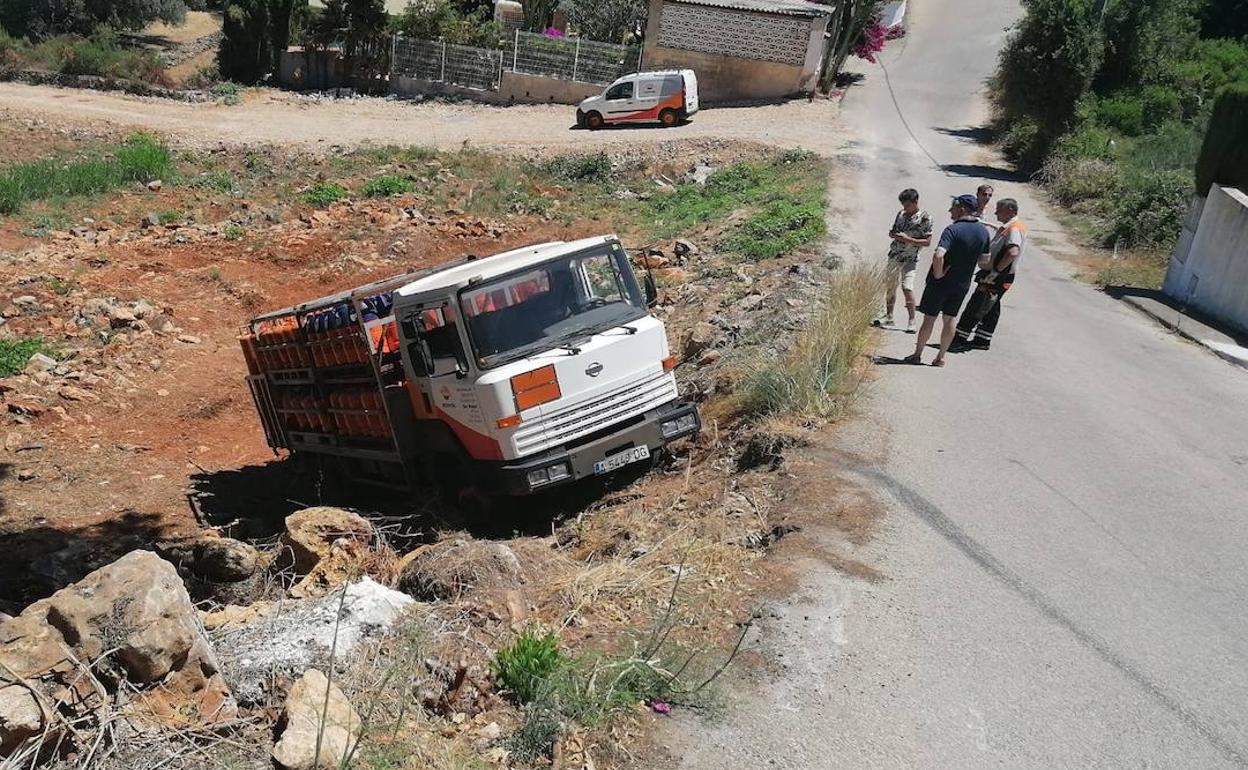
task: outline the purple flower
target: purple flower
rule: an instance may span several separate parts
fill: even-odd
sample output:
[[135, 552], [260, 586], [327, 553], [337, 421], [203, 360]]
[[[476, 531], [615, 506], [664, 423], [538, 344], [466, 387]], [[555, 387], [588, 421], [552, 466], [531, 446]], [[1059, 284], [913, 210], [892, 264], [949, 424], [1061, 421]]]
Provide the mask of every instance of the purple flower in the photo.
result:
[[654, 712], [660, 714], [670, 714], [672, 710], [671, 704], [663, 701], [656, 700], [651, 702], [651, 707]]

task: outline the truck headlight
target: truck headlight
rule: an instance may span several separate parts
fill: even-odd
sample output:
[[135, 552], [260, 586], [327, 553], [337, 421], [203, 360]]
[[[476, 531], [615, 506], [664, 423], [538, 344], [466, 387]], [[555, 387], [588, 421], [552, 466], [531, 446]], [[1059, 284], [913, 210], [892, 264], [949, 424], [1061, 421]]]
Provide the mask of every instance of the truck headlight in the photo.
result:
[[660, 430], [662, 437], [666, 439], [696, 430], [697, 424], [697, 418], [695, 413], [688, 413], [677, 418], [662, 422], [660, 426]]
[[565, 462], [560, 462], [546, 467], [531, 471], [527, 475], [527, 480], [530, 488], [534, 488], [569, 478], [571, 475], [570, 466]]

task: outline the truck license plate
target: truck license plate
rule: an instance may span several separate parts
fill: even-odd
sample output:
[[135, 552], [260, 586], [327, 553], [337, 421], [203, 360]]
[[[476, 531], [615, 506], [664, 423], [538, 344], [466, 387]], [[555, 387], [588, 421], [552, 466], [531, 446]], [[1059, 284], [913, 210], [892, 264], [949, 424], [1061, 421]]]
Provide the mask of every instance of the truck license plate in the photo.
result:
[[649, 446], [642, 445], [630, 448], [609, 456], [602, 461], [595, 463], [594, 468], [595, 474], [600, 475], [613, 471], [628, 464], [650, 458]]

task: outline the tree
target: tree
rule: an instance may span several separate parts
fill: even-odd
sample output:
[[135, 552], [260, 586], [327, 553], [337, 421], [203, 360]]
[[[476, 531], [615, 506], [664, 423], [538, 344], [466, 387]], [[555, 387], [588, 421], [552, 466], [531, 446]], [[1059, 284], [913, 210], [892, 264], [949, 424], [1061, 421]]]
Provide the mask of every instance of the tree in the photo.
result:
[[449, 0], [418, 0], [407, 5], [402, 15], [392, 22], [393, 28], [405, 35], [426, 40], [443, 39], [449, 43], [487, 48], [498, 47], [500, 33], [489, 10], [479, 7], [473, 8], [462, 3], [453, 3]]
[[1104, 43], [1103, 60], [1095, 82], [1097, 90], [1103, 92], [1142, 84], [1166, 82], [1178, 62], [1188, 56], [1197, 40], [1199, 24], [1197, 12], [1200, 0], [1104, 0], [1106, 4], [1101, 15]]
[[71, 33], [85, 36], [91, 34], [97, 26], [105, 25], [124, 30], [138, 30], [154, 21], [164, 21], [171, 24], [180, 24], [184, 20], [187, 8], [182, 0], [0, 0], [0, 23], [10, 35], [38, 40], [60, 34]]
[[1079, 100], [1085, 95], [1099, 66], [1101, 54], [1101, 38], [1092, 0], [1024, 0], [1025, 15], [1002, 49], [993, 95], [999, 130], [1006, 134], [1007, 145], [1025, 168], [1034, 168], [1041, 161], [1054, 140], [1071, 127]]
[[881, 0], [842, 0], [828, 24], [829, 38], [820, 78], [820, 87], [826, 91], [830, 89], [836, 76], [840, 71], [853, 47], [858, 43], [871, 19], [877, 14], [882, 4]]
[[385, 87], [381, 77], [388, 72], [390, 51], [387, 13], [382, 0], [328, 0], [322, 13], [309, 24], [306, 44], [312, 47], [321, 48], [340, 42], [352, 77], [356, 80], [357, 86], [369, 91]]
[[223, 14], [223, 35], [218, 51], [218, 68], [223, 78], [244, 83], [254, 83], [275, 70], [279, 63], [280, 53], [286, 49], [307, 13], [307, 0], [229, 0]]
[[647, 12], [647, 4], [645, 0], [569, 0], [566, 6], [570, 23], [581, 36], [588, 39], [616, 43], [626, 42], [629, 38], [638, 39], [643, 35]]
[[1201, 38], [1230, 38], [1248, 41], [1248, 0], [1207, 0], [1203, 5], [1201, 11]]

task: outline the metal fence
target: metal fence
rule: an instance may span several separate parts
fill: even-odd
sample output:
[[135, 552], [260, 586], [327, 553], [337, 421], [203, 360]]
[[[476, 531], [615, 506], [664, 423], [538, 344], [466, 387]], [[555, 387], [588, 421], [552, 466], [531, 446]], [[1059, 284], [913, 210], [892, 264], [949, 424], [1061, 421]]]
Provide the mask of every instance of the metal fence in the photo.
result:
[[443, 82], [465, 87], [483, 90], [498, 90], [503, 63], [503, 53], [499, 50], [485, 49], [446, 43], [445, 41], [430, 41], [408, 38], [396, 34], [394, 38], [391, 75], [411, 77], [430, 81]]
[[516, 31], [510, 58], [505, 64], [514, 72], [605, 85], [623, 75], [640, 71], [642, 49], [582, 39], [552, 38], [542, 34]]

